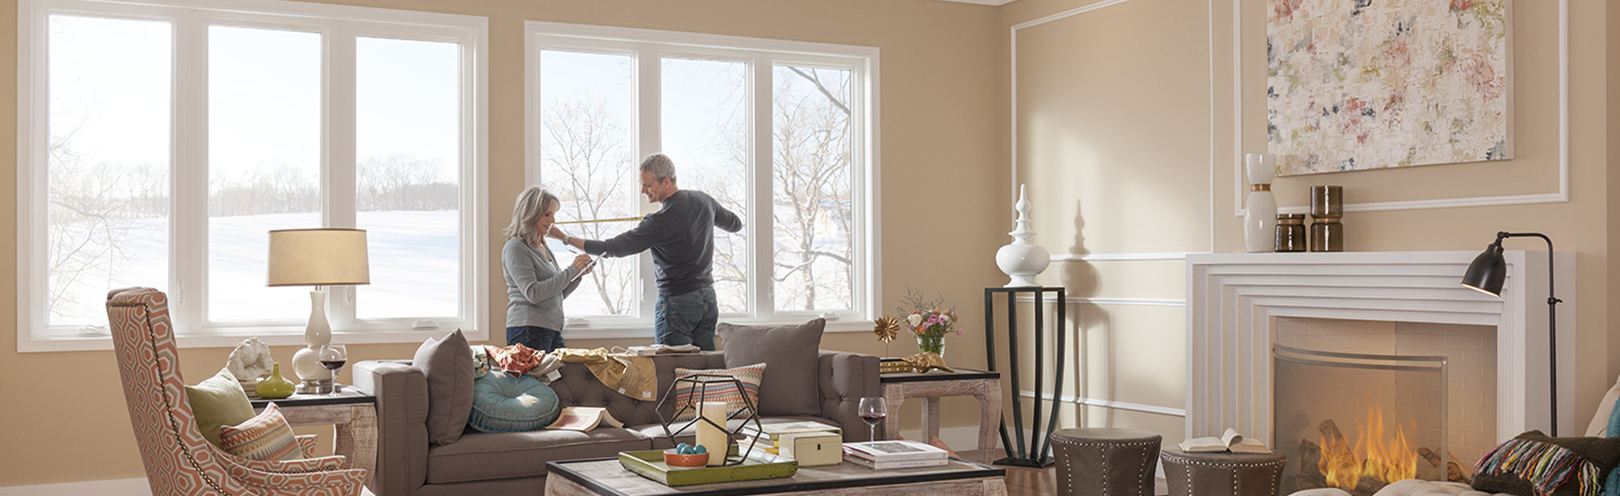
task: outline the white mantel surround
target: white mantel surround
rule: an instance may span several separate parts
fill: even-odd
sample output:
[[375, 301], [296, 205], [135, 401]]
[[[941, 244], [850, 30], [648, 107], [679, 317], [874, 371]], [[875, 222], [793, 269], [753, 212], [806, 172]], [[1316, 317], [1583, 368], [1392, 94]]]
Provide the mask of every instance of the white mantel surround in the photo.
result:
[[[1460, 286], [1461, 277], [1477, 252], [1423, 252], [1254, 253], [1188, 255], [1187, 260], [1187, 437], [1217, 436], [1227, 427], [1272, 443], [1272, 371], [1270, 353], [1275, 334], [1272, 316], [1493, 326], [1497, 329], [1497, 442], [1533, 428], [1546, 430], [1549, 426], [1547, 332], [1548, 257], [1546, 251], [1504, 251], [1509, 273], [1500, 299]], [[1556, 253], [1558, 312], [1559, 435], [1582, 435], [1587, 422], [1576, 419], [1573, 400], [1575, 361], [1575, 255], [1569, 252]]]

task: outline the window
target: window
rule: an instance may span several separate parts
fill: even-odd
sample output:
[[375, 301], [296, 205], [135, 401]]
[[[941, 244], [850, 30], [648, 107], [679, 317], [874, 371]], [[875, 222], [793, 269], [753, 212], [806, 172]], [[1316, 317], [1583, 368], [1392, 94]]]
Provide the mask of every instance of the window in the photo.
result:
[[299, 344], [311, 308], [307, 288], [265, 287], [268, 230], [312, 227], [357, 227], [368, 231], [371, 285], [331, 288], [327, 311], [335, 331], [355, 341], [406, 342], [460, 327], [484, 339], [487, 227], [473, 204], [484, 197], [487, 22], [485, 18], [267, 0], [237, 2], [222, 10], [203, 0], [148, 0], [137, 2], [24, 1], [20, 16], [19, 185], [19, 216], [19, 350], [26, 351], [109, 348], [104, 299], [109, 289], [138, 285], [158, 287], [170, 294], [170, 312], [183, 345], [230, 345], [251, 334], [274, 344]]
[[[866, 329], [875, 312], [876, 277], [875, 194], [874, 190], [877, 50], [872, 48], [643, 30], [529, 22], [529, 182], [549, 189], [563, 200], [558, 222], [632, 217], [658, 210], [639, 193], [639, 160], [658, 151], [675, 160], [679, 188], [705, 191], [745, 220], [743, 232], [716, 231], [713, 273], [722, 319], [729, 322], [794, 322], [823, 315], [833, 328]], [[590, 337], [644, 336], [650, 326], [656, 291], [649, 253], [603, 262], [564, 303], [570, 330], [590, 330]], [[572, 235], [603, 240], [635, 226], [628, 221], [562, 225]]]

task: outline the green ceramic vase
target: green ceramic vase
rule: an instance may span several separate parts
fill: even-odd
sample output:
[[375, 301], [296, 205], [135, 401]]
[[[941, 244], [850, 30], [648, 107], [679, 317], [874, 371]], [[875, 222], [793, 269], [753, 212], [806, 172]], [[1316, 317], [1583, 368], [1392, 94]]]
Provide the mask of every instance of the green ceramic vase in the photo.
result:
[[271, 375], [261, 380], [255, 388], [257, 395], [265, 399], [281, 399], [289, 397], [293, 395], [295, 391], [295, 384], [291, 381], [281, 376], [279, 372], [279, 362], [273, 364], [273, 370]]

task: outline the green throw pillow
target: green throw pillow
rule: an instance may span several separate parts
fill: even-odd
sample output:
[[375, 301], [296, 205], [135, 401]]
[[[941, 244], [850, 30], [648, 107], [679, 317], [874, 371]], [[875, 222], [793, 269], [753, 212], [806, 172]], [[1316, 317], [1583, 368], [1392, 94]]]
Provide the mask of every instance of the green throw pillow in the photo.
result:
[[228, 370], [222, 368], [216, 375], [194, 386], [185, 386], [188, 400], [199, 428], [205, 438], [216, 446], [221, 446], [220, 430], [222, 426], [240, 424], [254, 417], [255, 413], [248, 398], [237, 379]]

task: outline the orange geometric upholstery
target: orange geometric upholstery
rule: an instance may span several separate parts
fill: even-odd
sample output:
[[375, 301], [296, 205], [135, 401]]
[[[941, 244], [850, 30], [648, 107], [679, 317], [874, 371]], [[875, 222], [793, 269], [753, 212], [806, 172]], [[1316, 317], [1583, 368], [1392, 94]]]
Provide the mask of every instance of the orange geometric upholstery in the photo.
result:
[[248, 460], [231, 455], [205, 440], [200, 431], [186, 395], [165, 294], [157, 289], [136, 287], [110, 291], [106, 305], [128, 409], [153, 495], [283, 495], [348, 496], [371, 493], [362, 486], [367, 474], [363, 469], [345, 469], [346, 457], [334, 456], [281, 462]]

